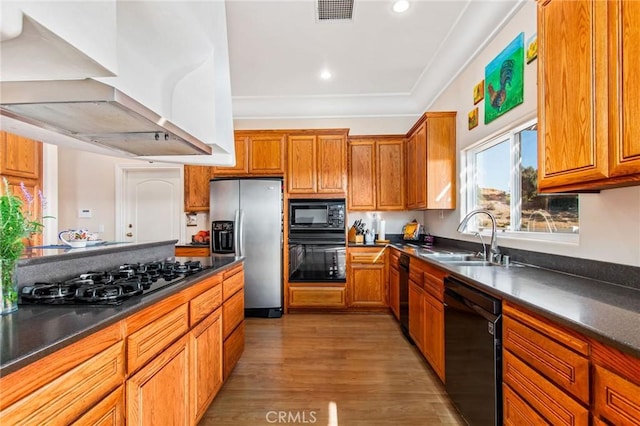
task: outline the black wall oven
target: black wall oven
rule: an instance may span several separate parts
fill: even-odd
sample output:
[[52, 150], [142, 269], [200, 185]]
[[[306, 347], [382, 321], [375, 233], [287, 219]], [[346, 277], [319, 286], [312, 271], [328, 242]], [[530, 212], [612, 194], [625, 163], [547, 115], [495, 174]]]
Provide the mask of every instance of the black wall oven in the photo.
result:
[[289, 201], [289, 282], [316, 282], [320, 283], [333, 282], [346, 282], [346, 240], [345, 217], [345, 199], [317, 200], [304, 200], [298, 199]]

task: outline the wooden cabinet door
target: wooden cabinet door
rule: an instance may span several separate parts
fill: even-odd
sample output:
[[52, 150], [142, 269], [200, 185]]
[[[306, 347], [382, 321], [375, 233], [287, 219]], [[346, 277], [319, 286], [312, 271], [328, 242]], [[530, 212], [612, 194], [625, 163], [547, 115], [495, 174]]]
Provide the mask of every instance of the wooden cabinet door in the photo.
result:
[[116, 426], [125, 425], [125, 413], [124, 390], [124, 386], [121, 386], [106, 397], [102, 399], [95, 405], [78, 419], [70, 425], [74, 426]]
[[276, 135], [252, 136], [249, 141], [249, 166], [248, 173], [256, 175], [283, 175], [285, 170], [284, 164], [285, 156], [285, 136], [281, 134]]
[[5, 132], [0, 132], [0, 175], [17, 177], [25, 179], [39, 180], [41, 176], [42, 148], [42, 143], [17, 135]]
[[444, 312], [443, 303], [430, 295], [424, 294], [424, 325], [425, 329], [424, 336], [424, 354], [427, 360], [440, 379], [444, 382], [445, 373], [444, 344]]
[[376, 152], [374, 140], [353, 140], [349, 142], [348, 199], [348, 211], [371, 211], [376, 209]]
[[584, 183], [608, 177], [609, 165], [607, 119], [608, 100], [607, 91], [607, 2], [586, 0], [567, 1], [550, 0], [538, 2], [538, 186], [540, 190], [555, 190], [580, 186]]
[[427, 162], [427, 125], [423, 122], [417, 130], [415, 134], [415, 155], [413, 162], [415, 169], [414, 173], [415, 181], [415, 203], [414, 208], [419, 209], [423, 209], [427, 208], [427, 181], [428, 177]]
[[407, 208], [412, 209], [416, 208], [416, 180], [417, 176], [416, 172], [417, 168], [416, 153], [416, 143], [417, 137], [414, 132], [407, 140], [406, 151], [406, 161], [407, 167], [406, 188]]
[[[443, 113], [429, 113], [425, 138], [426, 154], [426, 166], [427, 174], [424, 188], [419, 186], [418, 190], [424, 190], [425, 208], [432, 209], [454, 209], [456, 205], [456, 130], [455, 113], [441, 112]], [[418, 144], [419, 150], [423, 149], [420, 144], [423, 136], [418, 132]], [[422, 206], [422, 195], [416, 203]], [[419, 183], [422, 184], [422, 178]]]
[[223, 379], [226, 381], [238, 362], [244, 350], [245, 338], [245, 325], [243, 321], [223, 343]]
[[316, 136], [290, 136], [289, 140], [287, 162], [287, 177], [288, 183], [287, 185], [289, 193], [299, 193], [304, 194], [315, 193], [317, 188], [317, 177], [316, 166], [317, 162], [316, 141]]
[[355, 264], [351, 266], [349, 281], [349, 305], [355, 307], [383, 307], [387, 306], [387, 287], [385, 277], [385, 264]]
[[345, 194], [346, 190], [347, 161], [346, 144], [346, 138], [342, 135], [318, 135], [317, 140], [317, 193]]
[[609, 105], [610, 157], [610, 176], [620, 176], [640, 173], [640, 129], [635, 121], [640, 115], [640, 101], [637, 96], [640, 91], [640, 74], [638, 70], [637, 62], [640, 55], [640, 2], [627, 0], [617, 0], [608, 3], [609, 31], [609, 88], [610, 100]]
[[212, 176], [212, 167], [206, 166], [202, 166], [184, 165], [184, 207], [187, 212], [209, 212], [209, 197], [210, 191], [209, 186], [209, 182]]
[[137, 373], [128, 380], [126, 386], [127, 425], [185, 425], [190, 424], [189, 395], [189, 336], [185, 335], [147, 364]]
[[389, 271], [389, 301], [390, 307], [396, 319], [399, 320], [400, 299], [399, 294], [399, 272], [397, 268], [391, 267]]
[[243, 175], [248, 172], [248, 161], [249, 137], [242, 135], [235, 137], [235, 155], [236, 161], [235, 166], [229, 167], [221, 167], [217, 166], [212, 168], [212, 174], [215, 176], [228, 176], [226, 175], [234, 176]]
[[424, 352], [424, 307], [423, 292], [421, 288], [410, 280], [408, 291], [409, 323], [409, 333], [414, 342], [423, 354]]
[[404, 156], [404, 137], [396, 140], [376, 140], [376, 210], [386, 211], [389, 210], [405, 210], [405, 179]]
[[197, 424], [221, 387], [223, 382], [223, 349], [222, 326], [222, 310], [218, 308], [192, 330], [190, 334], [190, 351], [191, 357], [190, 370], [191, 392], [191, 416], [192, 424]]
[[[42, 220], [42, 205], [40, 181], [29, 180], [11, 176], [2, 176], [6, 178], [9, 185], [9, 190], [23, 201], [23, 212], [27, 213], [32, 218], [46, 226], [46, 224]], [[42, 240], [42, 233], [36, 233], [23, 240], [26, 246], [36, 246], [41, 244]], [[30, 203], [21, 186], [24, 186], [24, 190], [28, 192], [30, 197], [34, 197]], [[4, 183], [0, 181], [0, 185], [4, 185]], [[4, 188], [2, 188], [2, 192], [4, 192]]]

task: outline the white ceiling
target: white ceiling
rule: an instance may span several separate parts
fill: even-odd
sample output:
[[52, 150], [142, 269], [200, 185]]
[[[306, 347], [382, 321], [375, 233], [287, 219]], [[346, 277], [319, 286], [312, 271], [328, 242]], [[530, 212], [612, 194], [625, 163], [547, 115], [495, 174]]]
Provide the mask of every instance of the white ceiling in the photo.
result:
[[[392, 12], [392, 0], [355, 0], [352, 21], [316, 22], [315, 0], [271, 1], [226, 0], [229, 52], [234, 119], [274, 118], [379, 117], [418, 115], [425, 111], [465, 66], [527, 0], [413, 0], [407, 13], [399, 14]], [[331, 69], [333, 79], [322, 81], [318, 76], [323, 68]]]

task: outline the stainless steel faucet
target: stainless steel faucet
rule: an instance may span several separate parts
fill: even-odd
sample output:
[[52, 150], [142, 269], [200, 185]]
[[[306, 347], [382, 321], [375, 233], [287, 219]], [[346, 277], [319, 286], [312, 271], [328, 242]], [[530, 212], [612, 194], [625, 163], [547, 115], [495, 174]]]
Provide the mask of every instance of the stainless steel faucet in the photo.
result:
[[471, 217], [481, 213], [486, 214], [490, 219], [492, 223], [492, 229], [490, 247], [490, 253], [488, 254], [483, 240], [479, 232], [476, 232], [473, 234], [479, 237], [483, 245], [483, 254], [485, 261], [498, 262], [499, 258], [500, 252], [497, 246], [496, 231], [496, 220], [494, 215], [487, 210], [483, 209], [477, 209], [468, 213], [462, 220], [457, 229], [457, 232], [462, 233], [466, 227]]

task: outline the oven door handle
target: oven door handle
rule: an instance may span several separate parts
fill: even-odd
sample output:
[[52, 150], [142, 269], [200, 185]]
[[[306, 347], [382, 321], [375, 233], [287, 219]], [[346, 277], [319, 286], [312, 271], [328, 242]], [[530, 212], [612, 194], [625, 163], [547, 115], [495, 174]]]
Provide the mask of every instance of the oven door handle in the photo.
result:
[[324, 240], [320, 239], [316, 240], [310, 239], [293, 239], [289, 238], [289, 244], [313, 245], [329, 245], [335, 246], [337, 245], [342, 246], [346, 245], [344, 240]]

